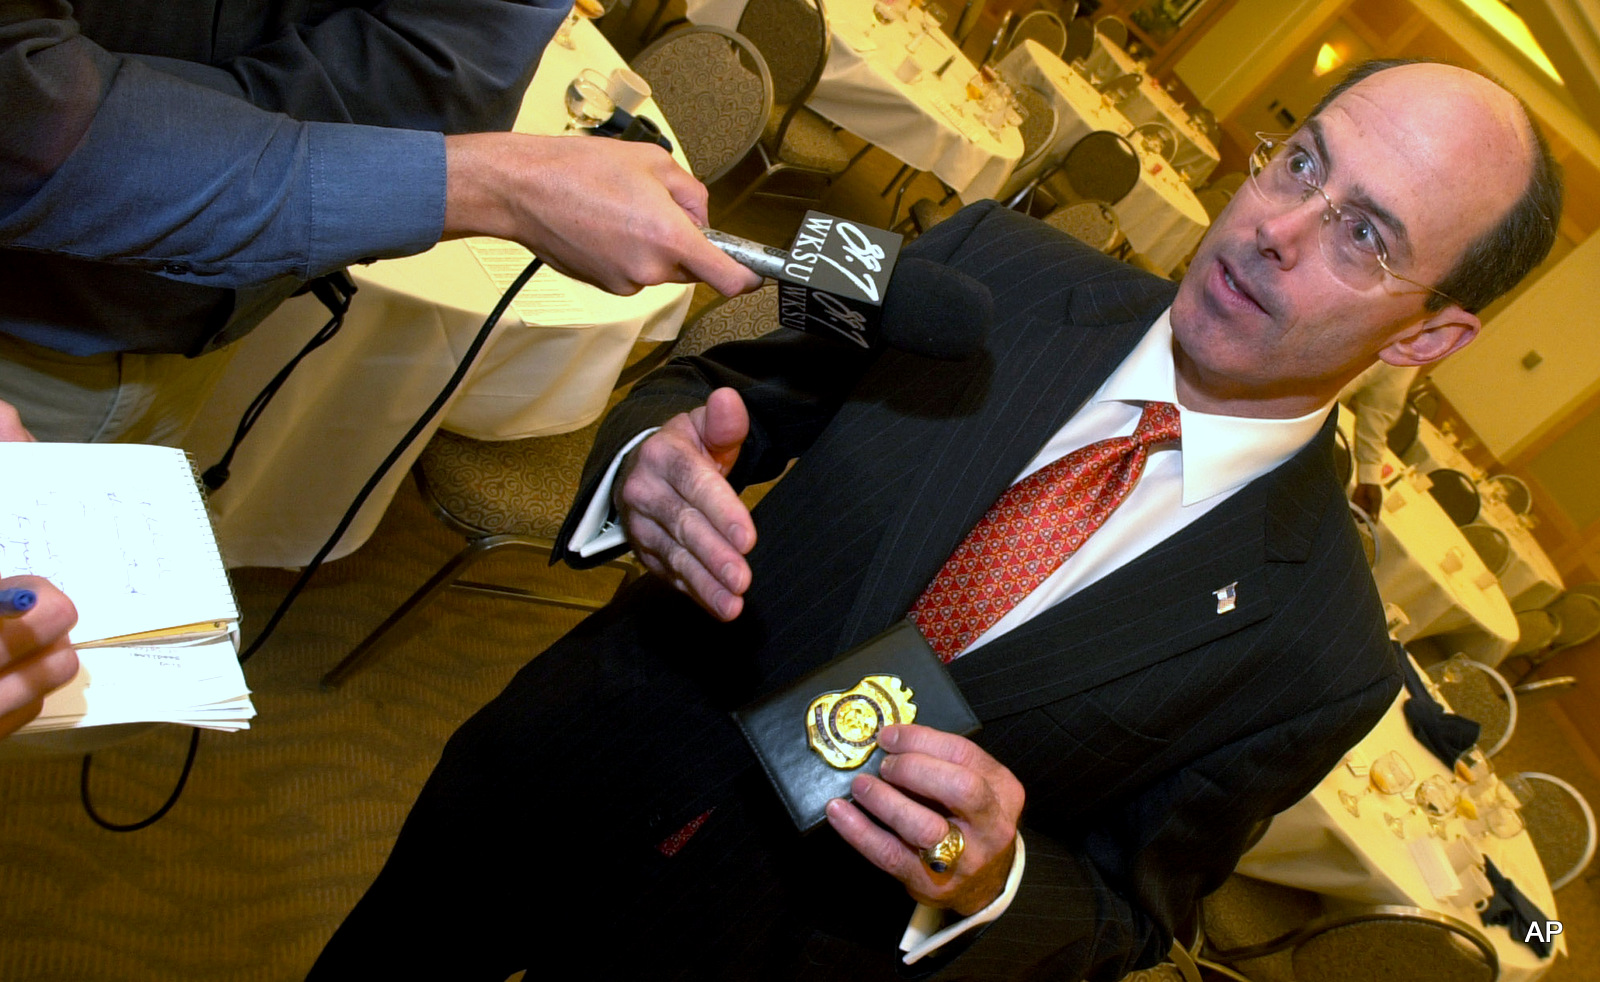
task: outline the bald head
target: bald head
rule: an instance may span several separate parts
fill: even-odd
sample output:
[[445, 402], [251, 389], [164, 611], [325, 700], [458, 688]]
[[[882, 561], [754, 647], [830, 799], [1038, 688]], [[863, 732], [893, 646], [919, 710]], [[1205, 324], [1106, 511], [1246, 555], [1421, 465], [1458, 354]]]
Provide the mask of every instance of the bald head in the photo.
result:
[[[1558, 168], [1523, 102], [1495, 82], [1465, 68], [1425, 61], [1375, 61], [1356, 66], [1313, 110], [1313, 120], [1326, 113], [1346, 111], [1358, 102], [1383, 107], [1396, 130], [1389, 134], [1410, 166], [1422, 168], [1459, 214], [1480, 219], [1483, 228], [1473, 228], [1456, 252], [1455, 265], [1437, 282], [1437, 289], [1474, 313], [1516, 285], [1550, 252], [1563, 196]], [[1436, 295], [1429, 303], [1435, 310], [1447, 302]]]

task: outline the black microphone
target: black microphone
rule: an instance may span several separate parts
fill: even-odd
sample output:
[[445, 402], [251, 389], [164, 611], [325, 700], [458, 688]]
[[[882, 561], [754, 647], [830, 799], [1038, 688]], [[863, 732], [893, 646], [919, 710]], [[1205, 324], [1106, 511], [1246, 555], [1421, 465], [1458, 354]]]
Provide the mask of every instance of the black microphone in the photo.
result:
[[828, 336], [866, 349], [886, 345], [915, 354], [946, 360], [963, 360], [982, 346], [992, 322], [992, 299], [986, 287], [955, 269], [915, 257], [899, 263], [900, 235], [812, 211], [806, 214], [790, 250], [785, 251], [711, 229], [702, 230], [709, 241], [745, 267], [779, 282], [779, 321], [783, 326]]

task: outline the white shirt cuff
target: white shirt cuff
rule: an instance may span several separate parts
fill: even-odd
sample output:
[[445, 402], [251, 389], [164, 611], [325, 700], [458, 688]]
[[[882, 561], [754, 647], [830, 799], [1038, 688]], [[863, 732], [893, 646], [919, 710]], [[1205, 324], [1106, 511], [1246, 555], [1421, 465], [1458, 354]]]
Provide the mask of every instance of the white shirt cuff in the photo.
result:
[[904, 951], [903, 962], [909, 965], [932, 953], [952, 940], [976, 928], [994, 921], [1004, 913], [1014, 898], [1019, 887], [1025, 863], [1025, 850], [1022, 836], [1017, 833], [1013, 863], [1002, 893], [990, 905], [971, 915], [941, 928], [946, 910], [919, 904], [913, 914], [900, 943], [900, 950]]
[[617, 471], [626, 454], [661, 427], [653, 427], [640, 432], [615, 455], [584, 510], [581, 519], [569, 538], [568, 549], [581, 557], [586, 558], [615, 547], [626, 545], [626, 540], [612, 505], [612, 491]]

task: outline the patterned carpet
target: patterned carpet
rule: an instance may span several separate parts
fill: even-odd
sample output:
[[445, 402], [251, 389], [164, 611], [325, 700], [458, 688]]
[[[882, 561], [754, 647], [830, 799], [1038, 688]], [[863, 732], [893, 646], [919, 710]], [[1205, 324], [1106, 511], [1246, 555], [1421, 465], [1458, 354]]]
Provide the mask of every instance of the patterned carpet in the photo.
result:
[[[214, 980], [274, 982], [302, 977], [331, 932], [375, 875], [411, 802], [449, 734], [464, 718], [494, 695], [516, 669], [580, 619], [579, 613], [452, 593], [437, 601], [413, 636], [336, 693], [321, 690], [318, 678], [452, 552], [457, 541], [425, 512], [409, 485], [368, 547], [322, 570], [270, 644], [247, 667], [259, 715], [251, 731], [205, 735], [190, 786], [171, 815], [145, 831], [117, 835], [92, 826], [78, 803], [78, 757], [0, 763], [0, 863], [6, 886], [0, 897], [0, 980], [28, 980]], [[95, 802], [105, 818], [125, 822], [144, 816], [166, 797], [180, 765], [188, 731], [168, 726], [95, 756]], [[579, 595], [604, 596], [615, 574], [550, 571], [538, 559], [485, 560], [479, 579], [528, 577]], [[292, 580], [284, 571], [246, 570], [235, 578], [247, 625], [260, 626]]]

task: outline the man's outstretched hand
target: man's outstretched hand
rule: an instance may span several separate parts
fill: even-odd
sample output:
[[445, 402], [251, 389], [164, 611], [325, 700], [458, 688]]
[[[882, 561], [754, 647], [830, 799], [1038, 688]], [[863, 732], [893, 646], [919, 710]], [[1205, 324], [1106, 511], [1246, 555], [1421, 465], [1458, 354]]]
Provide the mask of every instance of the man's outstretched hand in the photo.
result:
[[[851, 783], [855, 804], [840, 798], [828, 803], [827, 820], [844, 839], [872, 863], [902, 882], [915, 901], [968, 916], [982, 910], [1001, 895], [1013, 862], [1017, 826], [1025, 797], [1023, 786], [1011, 772], [969, 739], [921, 725], [885, 726], [878, 740], [887, 753], [878, 777], [862, 774]], [[940, 842], [951, 823], [961, 828], [966, 846], [951, 870], [936, 875], [923, 862], [920, 852]], [[893, 831], [887, 831], [863, 814], [864, 809]]]
[[749, 431], [749, 416], [738, 393], [728, 387], [712, 392], [705, 406], [673, 418], [626, 456], [614, 484], [613, 498], [624, 532], [636, 555], [650, 571], [672, 583], [721, 620], [731, 621], [742, 611], [742, 596], [751, 583], [751, 571], [743, 556], [755, 545], [756, 533], [750, 513], [726, 479]]

